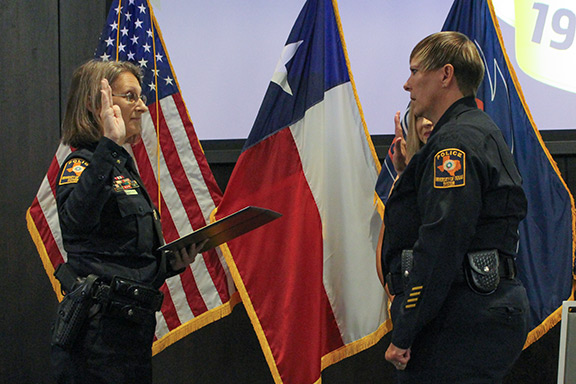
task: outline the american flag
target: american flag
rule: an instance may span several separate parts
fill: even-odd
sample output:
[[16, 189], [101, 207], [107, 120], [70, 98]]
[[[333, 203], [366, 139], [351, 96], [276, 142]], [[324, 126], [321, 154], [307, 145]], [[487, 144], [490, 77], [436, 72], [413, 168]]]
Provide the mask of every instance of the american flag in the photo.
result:
[[[222, 194], [211, 172], [187, 111], [159, 29], [149, 2], [140, 0], [115, 0], [111, 7], [95, 56], [98, 60], [121, 60], [133, 62], [143, 70], [142, 94], [147, 97], [149, 112], [142, 117], [142, 141], [128, 149], [134, 155], [143, 182], [161, 213], [165, 241], [169, 242], [205, 225], [210, 222], [210, 216], [221, 200]], [[152, 350], [156, 353], [193, 331], [230, 313], [231, 309], [238, 299], [228, 268], [220, 251], [211, 250], [196, 258], [195, 262], [181, 274], [169, 279], [161, 289], [166, 296], [161, 311], [157, 315], [156, 339]], [[56, 178], [60, 166], [71, 149], [66, 146], [60, 145], [38, 193], [27, 214], [28, 226], [56, 292], [60, 295], [59, 284], [52, 278], [55, 267], [67, 259], [62, 243], [55, 199]]]

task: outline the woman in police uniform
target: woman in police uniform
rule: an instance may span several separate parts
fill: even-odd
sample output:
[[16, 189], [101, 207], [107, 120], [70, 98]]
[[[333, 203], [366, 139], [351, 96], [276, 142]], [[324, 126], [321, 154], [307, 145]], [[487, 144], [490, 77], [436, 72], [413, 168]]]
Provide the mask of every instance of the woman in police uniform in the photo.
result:
[[517, 167], [499, 129], [487, 115], [477, 108], [474, 96], [484, 74], [483, 63], [474, 45], [465, 35], [455, 32], [441, 32], [430, 36], [418, 43], [410, 57], [411, 74], [404, 87], [410, 94], [412, 110], [416, 117], [424, 116], [435, 125], [425, 146], [415, 154], [396, 183], [387, 203], [385, 213], [385, 231], [382, 249], [382, 265], [389, 291], [395, 296], [391, 308], [393, 327], [391, 343], [385, 358], [396, 366], [400, 383], [500, 383], [520, 353], [526, 339], [529, 308], [525, 289], [516, 277], [515, 262], [519, 222], [525, 217], [527, 204]]
[[52, 361], [58, 383], [152, 383], [151, 348], [155, 327], [155, 313], [162, 301], [162, 295], [158, 290], [166, 278], [182, 271], [184, 267], [193, 261], [197, 253], [195, 245], [176, 253], [169, 261], [155, 250], [163, 243], [158, 214], [138, 174], [132, 158], [122, 146], [140, 141], [142, 115], [148, 111], [142, 94], [140, 69], [129, 62], [107, 62], [91, 61], [78, 68], [73, 77], [63, 128], [62, 142], [75, 149], [64, 162], [59, 174], [56, 195], [64, 246], [72, 273], [78, 276], [80, 289], [90, 283], [88, 312], [84, 314], [86, 318], [73, 332], [78, 334], [70, 341], [70, 318], [81, 317], [77, 300], [69, 291], [60, 305], [52, 341]]

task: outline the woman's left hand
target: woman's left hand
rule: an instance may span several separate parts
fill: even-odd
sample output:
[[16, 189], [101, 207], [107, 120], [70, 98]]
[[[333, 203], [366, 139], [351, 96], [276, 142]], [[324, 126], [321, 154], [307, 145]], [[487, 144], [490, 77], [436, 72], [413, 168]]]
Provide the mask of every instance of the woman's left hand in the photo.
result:
[[394, 365], [397, 370], [402, 370], [406, 369], [406, 367], [410, 359], [411, 349], [404, 349], [397, 347], [391, 343], [388, 348], [385, 354], [385, 359]]
[[208, 238], [200, 243], [196, 243], [189, 245], [189, 246], [173, 252], [173, 256], [170, 260], [171, 265], [174, 270], [178, 270], [186, 267], [194, 261], [196, 257], [199, 252], [204, 246], [208, 242]]

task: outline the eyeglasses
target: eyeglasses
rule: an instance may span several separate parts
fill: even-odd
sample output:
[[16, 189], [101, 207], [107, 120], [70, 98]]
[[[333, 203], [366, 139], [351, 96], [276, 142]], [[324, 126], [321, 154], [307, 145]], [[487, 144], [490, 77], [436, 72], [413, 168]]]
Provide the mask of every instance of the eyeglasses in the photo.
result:
[[122, 97], [126, 99], [129, 103], [134, 103], [138, 101], [138, 99], [142, 100], [145, 105], [147, 101], [147, 99], [145, 95], [136, 96], [133, 92], [129, 92], [125, 94], [112, 94], [112, 96]]

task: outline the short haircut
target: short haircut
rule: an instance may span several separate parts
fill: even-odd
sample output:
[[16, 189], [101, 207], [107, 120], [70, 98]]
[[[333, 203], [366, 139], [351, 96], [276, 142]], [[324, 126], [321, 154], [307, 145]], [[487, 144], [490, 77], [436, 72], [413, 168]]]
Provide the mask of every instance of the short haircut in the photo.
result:
[[113, 61], [107, 62], [91, 60], [81, 66], [74, 72], [68, 97], [67, 107], [62, 126], [62, 142], [75, 148], [81, 147], [100, 140], [102, 134], [99, 113], [101, 106], [101, 80], [106, 78], [111, 86], [122, 73], [128, 72], [134, 75], [141, 85], [142, 81], [142, 73], [139, 67], [129, 62], [121, 61]]
[[465, 35], [459, 32], [446, 31], [432, 34], [421, 41], [414, 47], [410, 56], [411, 61], [416, 61], [419, 65], [421, 70], [427, 71], [439, 69], [447, 64], [451, 64], [454, 68], [454, 74], [459, 88], [464, 96], [475, 96], [478, 88], [484, 76], [484, 63], [474, 43]]

